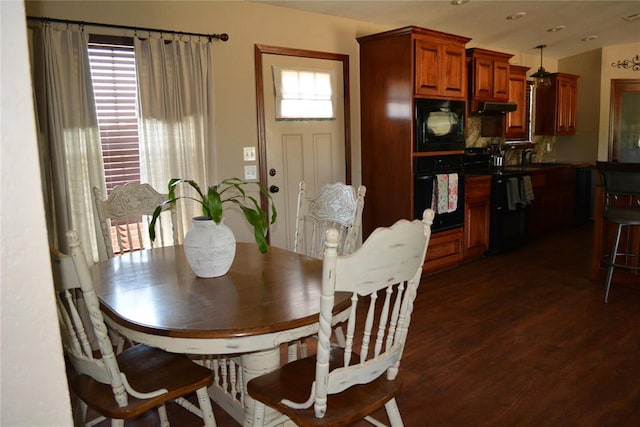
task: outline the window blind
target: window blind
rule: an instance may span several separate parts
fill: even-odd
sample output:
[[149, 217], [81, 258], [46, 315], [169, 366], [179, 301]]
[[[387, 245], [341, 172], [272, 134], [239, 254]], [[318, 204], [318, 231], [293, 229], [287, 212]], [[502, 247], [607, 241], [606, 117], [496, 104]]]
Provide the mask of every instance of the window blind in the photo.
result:
[[134, 49], [133, 45], [98, 42], [90, 42], [88, 48], [89, 56], [103, 156], [107, 194], [116, 186], [129, 182], [140, 182], [139, 141], [138, 135], [137, 104], [137, 90]]

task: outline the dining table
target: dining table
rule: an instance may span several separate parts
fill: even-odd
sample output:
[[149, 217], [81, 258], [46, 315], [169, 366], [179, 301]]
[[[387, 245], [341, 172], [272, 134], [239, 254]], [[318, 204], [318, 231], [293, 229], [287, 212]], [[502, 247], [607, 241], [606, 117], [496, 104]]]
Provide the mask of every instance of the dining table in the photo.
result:
[[[244, 391], [250, 379], [272, 371], [280, 366], [281, 345], [318, 333], [322, 275], [322, 261], [283, 249], [272, 247], [263, 255], [254, 243], [237, 242], [234, 261], [228, 273], [216, 278], [198, 278], [190, 268], [181, 245], [154, 248], [121, 255], [93, 265], [91, 271], [97, 293], [106, 322], [113, 331], [134, 343], [142, 343], [169, 351], [198, 357], [214, 370], [215, 383], [209, 389], [210, 398], [241, 424], [247, 426], [252, 424], [253, 400]], [[334, 306], [335, 322], [345, 320], [351, 301], [348, 293], [336, 293]], [[266, 413], [266, 420], [278, 418], [278, 413]]]

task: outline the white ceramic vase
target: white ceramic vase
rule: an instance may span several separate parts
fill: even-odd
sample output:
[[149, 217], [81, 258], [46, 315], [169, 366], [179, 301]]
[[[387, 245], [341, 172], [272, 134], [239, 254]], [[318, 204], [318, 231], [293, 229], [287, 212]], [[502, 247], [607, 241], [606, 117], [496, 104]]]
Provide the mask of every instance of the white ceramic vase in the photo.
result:
[[234, 260], [236, 248], [236, 239], [231, 229], [224, 224], [224, 218], [218, 225], [212, 220], [202, 216], [192, 218], [192, 226], [185, 235], [184, 242], [184, 249], [186, 258], [192, 270], [198, 277], [207, 278], [222, 276], [228, 272]]

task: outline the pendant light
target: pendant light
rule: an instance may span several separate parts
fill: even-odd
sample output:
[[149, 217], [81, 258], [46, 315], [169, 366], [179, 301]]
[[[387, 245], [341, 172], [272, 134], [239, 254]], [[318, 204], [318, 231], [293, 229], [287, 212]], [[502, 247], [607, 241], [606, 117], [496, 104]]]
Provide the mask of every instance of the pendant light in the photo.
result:
[[541, 59], [540, 62], [540, 66], [536, 73], [535, 73], [530, 76], [534, 78], [535, 85], [538, 87], [547, 87], [551, 86], [551, 82], [550, 75], [552, 73], [547, 72], [542, 65], [543, 49], [548, 46], [544, 45], [540, 45], [535, 47], [540, 50], [540, 55]]

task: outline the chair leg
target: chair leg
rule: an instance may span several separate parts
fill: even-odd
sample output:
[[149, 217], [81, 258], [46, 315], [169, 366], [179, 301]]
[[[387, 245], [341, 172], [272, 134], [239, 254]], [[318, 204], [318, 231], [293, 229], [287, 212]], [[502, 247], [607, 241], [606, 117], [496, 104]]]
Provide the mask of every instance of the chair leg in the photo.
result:
[[163, 404], [157, 408], [159, 416], [160, 424], [161, 427], [170, 427], [170, 426], [165, 405]]
[[391, 427], [402, 427], [404, 426], [399, 409], [396, 402], [395, 398], [393, 398], [386, 403], [385, 402], [385, 407], [390, 423]]
[[336, 344], [341, 348], [345, 348], [346, 346], [346, 339], [344, 333], [344, 332], [341, 326], [336, 326], [334, 330], [334, 332], [336, 339]]
[[616, 234], [612, 248], [610, 258], [605, 285], [605, 295], [604, 302], [608, 304], [608, 297], [612, 279], [614, 270], [614, 265], [616, 261], [619, 242], [621, 237], [622, 225], [618, 223]]

